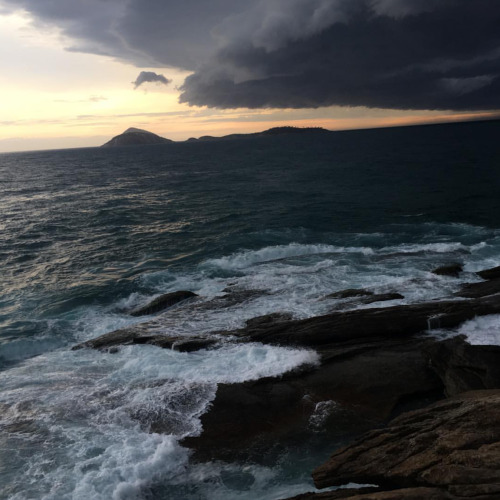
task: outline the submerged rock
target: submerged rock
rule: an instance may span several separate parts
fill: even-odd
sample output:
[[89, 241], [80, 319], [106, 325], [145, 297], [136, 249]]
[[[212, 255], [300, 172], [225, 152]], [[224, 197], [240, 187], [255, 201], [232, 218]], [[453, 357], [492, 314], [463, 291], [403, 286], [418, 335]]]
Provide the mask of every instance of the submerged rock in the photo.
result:
[[445, 276], [458, 277], [461, 272], [463, 272], [463, 265], [459, 263], [454, 263], [452, 264], [444, 265], [437, 268], [432, 271], [433, 274]]
[[[397, 499], [421, 498], [456, 499], [471, 498], [484, 500], [500, 498], [500, 390], [470, 392], [432, 405], [430, 407], [404, 414], [394, 420], [385, 428], [366, 433], [352, 444], [336, 451], [328, 461], [313, 472], [314, 482], [318, 488], [343, 485], [352, 482], [362, 484], [375, 484], [380, 486], [381, 493], [372, 493], [368, 496], [358, 496], [357, 492], [344, 498]], [[425, 488], [429, 488], [430, 496], [421, 496]]]
[[378, 294], [371, 295], [360, 299], [355, 302], [357, 304], [361, 304], [366, 305], [379, 302], [404, 299], [404, 296], [400, 294], [395, 292], [390, 293]]
[[162, 295], [156, 298], [146, 305], [130, 313], [131, 315], [136, 317], [141, 316], [153, 314], [161, 311], [173, 306], [173, 305], [191, 298], [197, 297], [198, 295], [190, 291], [177, 291]]
[[363, 289], [346, 289], [329, 294], [324, 298], [332, 298], [341, 299], [357, 297], [370, 296], [374, 295], [374, 292]]

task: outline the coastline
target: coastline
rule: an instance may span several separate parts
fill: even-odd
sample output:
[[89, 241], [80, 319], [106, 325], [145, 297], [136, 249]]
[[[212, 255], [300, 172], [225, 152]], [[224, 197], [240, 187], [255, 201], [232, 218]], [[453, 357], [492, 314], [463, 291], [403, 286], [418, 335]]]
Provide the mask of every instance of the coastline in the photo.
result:
[[[436, 328], [454, 328], [478, 316], [500, 313], [500, 267], [476, 273], [485, 280], [463, 285], [454, 298], [418, 304], [338, 311], [322, 316], [297, 321], [279, 313], [248, 320], [246, 327], [236, 331], [218, 332], [219, 342], [213, 338], [171, 339], [165, 335], [151, 335], [152, 320], [102, 336], [74, 347], [100, 349], [112, 354], [125, 345], [146, 344], [188, 352], [204, 349], [216, 349], [224, 342], [262, 343], [283, 347], [315, 349], [319, 356], [320, 363], [309, 362], [281, 375], [243, 382], [218, 384], [214, 401], [201, 417], [203, 430], [200, 435], [185, 438], [180, 444], [194, 450], [194, 461], [257, 461], [272, 449], [284, 449], [292, 444], [306, 450], [321, 428], [321, 439], [333, 443], [334, 456], [312, 473], [318, 488], [343, 486], [350, 483], [379, 485], [377, 489], [343, 489], [338, 492], [299, 495], [296, 499], [409, 499], [498, 498], [497, 470], [490, 466], [482, 484], [477, 484], [478, 463], [500, 460], [500, 429], [497, 418], [500, 414], [500, 346], [470, 345], [462, 335], [443, 340], [425, 334]], [[172, 303], [172, 294], [166, 294], [161, 313], [167, 315], [170, 307], [196, 307], [196, 299], [182, 290], [179, 301]], [[472, 450], [472, 466], [453, 459], [457, 452], [467, 448]], [[151, 422], [150, 432], [169, 432], [170, 426], [159, 418]], [[336, 295], [350, 296], [359, 301], [368, 291], [347, 290]], [[411, 440], [424, 440], [428, 445], [415, 448]], [[460, 470], [460, 474], [438, 473], [447, 468]], [[444, 268], [453, 276], [458, 270], [452, 265]], [[398, 463], [396, 468], [385, 464], [389, 458]], [[467, 493], [454, 496], [461, 487]], [[454, 426], [445, 423], [451, 420], [460, 422]], [[446, 443], [447, 453], [442, 452], [442, 443]], [[157, 308], [161, 298], [152, 302]], [[409, 428], [415, 437], [408, 437]]]

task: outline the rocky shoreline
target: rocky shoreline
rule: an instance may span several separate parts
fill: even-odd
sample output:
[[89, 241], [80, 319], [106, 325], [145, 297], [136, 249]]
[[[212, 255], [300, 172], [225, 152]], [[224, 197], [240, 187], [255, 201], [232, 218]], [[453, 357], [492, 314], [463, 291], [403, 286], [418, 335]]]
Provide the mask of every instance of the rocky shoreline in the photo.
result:
[[[500, 498], [500, 346], [470, 345], [463, 336], [439, 340], [423, 333], [434, 328], [453, 328], [477, 316], [500, 314], [500, 268], [478, 272], [484, 281], [465, 285], [451, 298], [418, 304], [334, 311], [329, 314], [296, 321], [285, 314], [274, 314], [249, 320], [244, 328], [207, 337], [180, 338], [154, 333], [155, 320], [107, 334], [74, 347], [104, 349], [110, 352], [128, 344], [148, 344], [187, 351], [217, 347], [218, 339], [234, 342], [257, 342], [314, 349], [320, 356], [320, 366], [305, 366], [281, 376], [234, 384], [219, 384], [215, 398], [208, 411], [201, 418], [204, 432], [199, 436], [185, 438], [182, 444], [194, 450], [194, 458], [201, 461], [210, 460], [260, 459], [274, 449], [293, 445], [306, 448], [316, 439], [336, 450], [330, 459], [312, 473], [317, 488], [336, 487], [352, 483], [373, 485], [367, 488], [347, 489], [301, 495], [294, 499], [445, 499], [474, 498], [478, 500]], [[195, 294], [183, 291], [161, 297], [140, 310], [140, 315], [159, 312], [169, 307], [197, 303]], [[347, 297], [372, 303], [393, 299], [375, 296], [369, 291], [347, 290], [336, 293], [339, 298]], [[437, 270], [437, 274], [457, 275], [461, 270], [454, 264]], [[159, 418], [149, 423], [152, 432], [168, 432]], [[221, 301], [237, 301], [238, 297], [229, 293]]]

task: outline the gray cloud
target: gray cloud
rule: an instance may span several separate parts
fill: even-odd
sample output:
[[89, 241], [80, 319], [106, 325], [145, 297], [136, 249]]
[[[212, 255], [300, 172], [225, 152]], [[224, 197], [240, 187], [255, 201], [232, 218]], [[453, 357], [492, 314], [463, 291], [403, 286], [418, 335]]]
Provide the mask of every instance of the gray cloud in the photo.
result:
[[[297, 11], [289, 20], [288, 15], [280, 17], [281, 27], [274, 31], [280, 38], [272, 43], [256, 43], [255, 38], [247, 38], [246, 42], [234, 39], [221, 48], [205, 66], [187, 78], [182, 88], [181, 101], [193, 105], [205, 105], [223, 108], [243, 107], [254, 108], [313, 108], [332, 105], [406, 109], [478, 110], [500, 108], [500, 3], [492, 0], [417, 1], [405, 0], [340, 0], [328, 2], [292, 0]], [[271, 14], [267, 10], [267, 17], [262, 18], [261, 26], [268, 26]], [[293, 19], [302, 19], [300, 26], [294, 24]]]
[[0, 8], [25, 9], [39, 22], [57, 25], [71, 42], [68, 49], [109, 55], [141, 66], [176, 67], [193, 71], [181, 88], [181, 101], [189, 104], [223, 108], [314, 108], [333, 105], [404, 109], [469, 110], [500, 109], [500, 0], [213, 0], [209, 2], [202, 0], [71, 0], [0, 0]]
[[151, 82], [158, 83], [164, 85], [168, 85], [173, 80], [168, 79], [162, 74], [158, 74], [154, 72], [146, 71], [142, 71], [137, 77], [133, 83], [136, 90], [140, 86], [145, 83], [153, 83]]

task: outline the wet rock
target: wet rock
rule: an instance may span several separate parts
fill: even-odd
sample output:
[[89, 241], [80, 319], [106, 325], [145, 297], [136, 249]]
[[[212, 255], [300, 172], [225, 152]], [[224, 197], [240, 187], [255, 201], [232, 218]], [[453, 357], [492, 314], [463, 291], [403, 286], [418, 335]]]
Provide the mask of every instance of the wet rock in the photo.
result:
[[247, 340], [272, 344], [317, 347], [330, 343], [357, 339], [379, 337], [403, 338], [428, 329], [437, 328], [452, 328], [476, 316], [500, 313], [500, 294], [470, 300], [435, 301], [421, 304], [402, 305], [390, 307], [334, 312], [326, 315], [300, 320], [248, 326], [231, 333]]
[[[419, 498], [414, 495], [422, 493], [422, 488], [429, 488], [433, 496], [424, 496], [420, 498], [455, 499], [470, 498], [488, 500], [500, 498], [500, 390], [470, 392], [397, 417], [385, 428], [366, 433], [350, 445], [336, 451], [328, 461], [313, 472], [313, 478], [318, 488], [346, 484], [350, 482], [380, 485], [381, 493], [371, 494], [367, 498], [396, 499]], [[350, 498], [364, 498], [355, 495]]]
[[130, 313], [131, 315], [136, 317], [141, 316], [153, 314], [161, 311], [173, 306], [174, 305], [191, 298], [197, 297], [197, 294], [189, 291], [175, 291], [177, 292], [168, 293], [160, 296], [155, 299], [145, 306], [138, 309]]
[[458, 277], [461, 272], [463, 272], [463, 265], [459, 263], [454, 263], [452, 264], [444, 265], [437, 268], [432, 271], [433, 274], [445, 276]]
[[357, 297], [370, 296], [374, 295], [374, 292], [363, 289], [346, 289], [327, 295], [326, 298], [330, 298], [341, 299]]
[[373, 303], [387, 301], [395, 300], [404, 299], [404, 296], [398, 293], [386, 293], [384, 294], [376, 294], [366, 297], [356, 301], [356, 304], [362, 304], [367, 305]]
[[219, 384], [215, 398], [209, 410], [200, 418], [204, 430], [200, 437], [186, 438], [182, 444], [196, 450], [197, 458], [205, 460], [229, 460], [245, 458], [255, 451], [256, 458], [273, 443], [283, 443], [287, 441], [302, 438], [316, 432], [326, 433], [332, 441], [343, 440], [362, 431], [382, 424], [391, 414], [431, 402], [443, 397], [441, 381], [429, 367], [425, 349], [435, 339], [398, 341], [389, 339], [378, 339], [367, 341], [346, 342], [328, 346], [321, 350], [323, 364], [319, 367], [305, 367], [301, 370], [281, 376], [236, 384]]
[[246, 327], [254, 327], [258, 326], [274, 324], [286, 321], [290, 321], [292, 318], [292, 314], [288, 313], [273, 313], [269, 314], [252, 318], [246, 321]]
[[496, 279], [500, 278], [500, 266], [496, 267], [477, 272], [476, 274], [480, 276], [482, 278], [486, 280]]
[[181, 352], [190, 352], [211, 347], [216, 343], [217, 340], [199, 337], [184, 337], [170, 336], [159, 334], [149, 334], [145, 333], [139, 329], [133, 328], [117, 330], [74, 346], [73, 345], [72, 350], [78, 350], [84, 348], [90, 348], [102, 350], [106, 350], [111, 353], [117, 352], [117, 346], [148, 344], [146, 345], [154, 345], [163, 348], [172, 349]]
[[213, 299], [213, 302], [216, 303], [217, 307], [228, 307], [240, 304], [252, 299], [262, 296], [269, 295], [269, 292], [266, 290], [252, 289], [245, 289], [233, 288], [229, 287], [224, 289], [225, 295]]
[[500, 279], [492, 279], [487, 281], [475, 283], [465, 284], [455, 295], [459, 297], [470, 298], [479, 298], [484, 297], [495, 294], [500, 293]]
[[334, 491], [319, 493], [308, 493], [288, 499], [289, 500], [339, 500], [343, 499], [356, 500], [446, 500], [459, 499], [437, 488], [427, 488], [423, 487], [419, 488], [400, 489], [393, 491], [377, 491], [377, 488], [342, 489]]
[[472, 345], [467, 343], [463, 335], [449, 340], [429, 345], [427, 351], [430, 357], [432, 367], [442, 381], [447, 396], [453, 396], [465, 391], [500, 388], [500, 346], [490, 345]]

